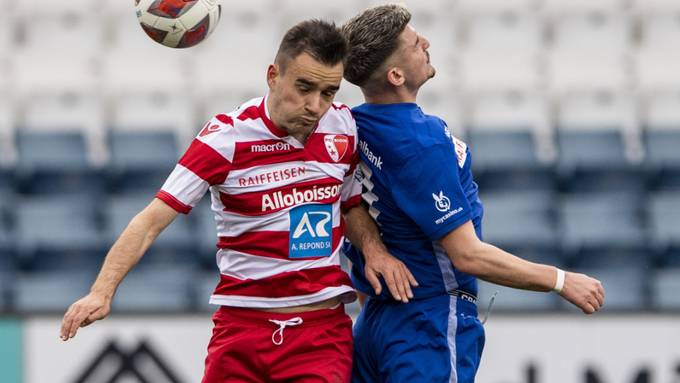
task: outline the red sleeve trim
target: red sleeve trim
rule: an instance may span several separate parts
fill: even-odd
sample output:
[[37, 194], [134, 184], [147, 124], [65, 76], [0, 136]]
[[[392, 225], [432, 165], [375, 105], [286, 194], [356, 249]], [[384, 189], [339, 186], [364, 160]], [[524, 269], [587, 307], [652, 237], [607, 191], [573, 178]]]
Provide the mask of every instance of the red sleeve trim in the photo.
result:
[[361, 204], [362, 197], [361, 194], [358, 194], [341, 203], [341, 207], [342, 213], [345, 213], [351, 209]]
[[170, 194], [162, 190], [161, 190], [156, 194], [156, 198], [157, 198], [164, 202], [179, 213], [184, 214], [188, 214], [192, 209], [192, 207], [184, 204]]

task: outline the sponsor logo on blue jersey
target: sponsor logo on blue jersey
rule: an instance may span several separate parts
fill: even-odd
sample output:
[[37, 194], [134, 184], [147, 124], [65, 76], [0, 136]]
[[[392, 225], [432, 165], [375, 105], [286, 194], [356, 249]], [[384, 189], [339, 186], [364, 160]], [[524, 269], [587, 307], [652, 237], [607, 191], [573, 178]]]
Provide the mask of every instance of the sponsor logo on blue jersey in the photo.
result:
[[294, 208], [290, 212], [289, 258], [326, 257], [332, 255], [332, 205], [328, 204], [313, 204], [311, 205], [305, 205]]

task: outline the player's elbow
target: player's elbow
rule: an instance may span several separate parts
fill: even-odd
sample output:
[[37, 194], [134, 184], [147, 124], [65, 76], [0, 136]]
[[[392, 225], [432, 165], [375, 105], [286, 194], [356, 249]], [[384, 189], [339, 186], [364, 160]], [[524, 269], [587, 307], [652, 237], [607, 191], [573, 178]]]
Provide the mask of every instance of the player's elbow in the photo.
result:
[[478, 268], [477, 261], [474, 248], [458, 248], [452, 251], [448, 251], [449, 257], [453, 264], [456, 269], [467, 274], [475, 275]]

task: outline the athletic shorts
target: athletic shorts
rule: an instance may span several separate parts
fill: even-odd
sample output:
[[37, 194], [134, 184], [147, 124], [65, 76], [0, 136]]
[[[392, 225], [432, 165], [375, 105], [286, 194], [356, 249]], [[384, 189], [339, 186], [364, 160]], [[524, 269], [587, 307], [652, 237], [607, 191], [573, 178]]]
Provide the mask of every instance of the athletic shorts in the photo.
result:
[[290, 314], [271, 313], [258, 310], [221, 306], [213, 316], [214, 327], [213, 334], [208, 347], [203, 383], [251, 382], [258, 383], [292, 382], [309, 383], [346, 383], [350, 381], [352, 366], [352, 319], [345, 313], [343, 305], [337, 308]]
[[441, 295], [432, 298], [413, 300], [406, 304], [388, 300], [368, 299], [354, 326], [354, 337], [355, 347], [354, 356], [353, 383], [383, 383], [412, 382], [443, 383], [473, 383], [478, 368], [485, 340], [484, 329], [477, 317], [477, 308], [475, 303], [456, 296]]

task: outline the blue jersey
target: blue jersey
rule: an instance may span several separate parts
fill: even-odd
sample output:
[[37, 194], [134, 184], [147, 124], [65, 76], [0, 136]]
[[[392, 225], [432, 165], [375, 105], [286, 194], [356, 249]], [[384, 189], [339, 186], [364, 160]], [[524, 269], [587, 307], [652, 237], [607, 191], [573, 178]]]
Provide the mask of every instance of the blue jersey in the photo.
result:
[[[480, 239], [483, 210], [471, 172], [471, 156], [466, 144], [451, 135], [444, 121], [437, 117], [424, 114], [418, 105], [413, 103], [397, 104], [363, 104], [353, 109], [359, 133], [359, 144], [362, 163], [357, 175], [363, 186], [363, 199], [369, 206], [369, 212], [378, 224], [383, 241], [392, 255], [403, 261], [419, 282], [419, 286], [413, 290], [416, 299], [428, 298], [458, 289], [471, 294], [477, 295], [476, 278], [457, 270], [438, 241], [467, 221], [471, 220]], [[346, 253], [353, 263], [352, 275], [356, 288], [371, 296], [376, 295], [363, 274], [364, 262], [359, 252], [348, 244]], [[391, 299], [385, 287], [380, 298]]]

